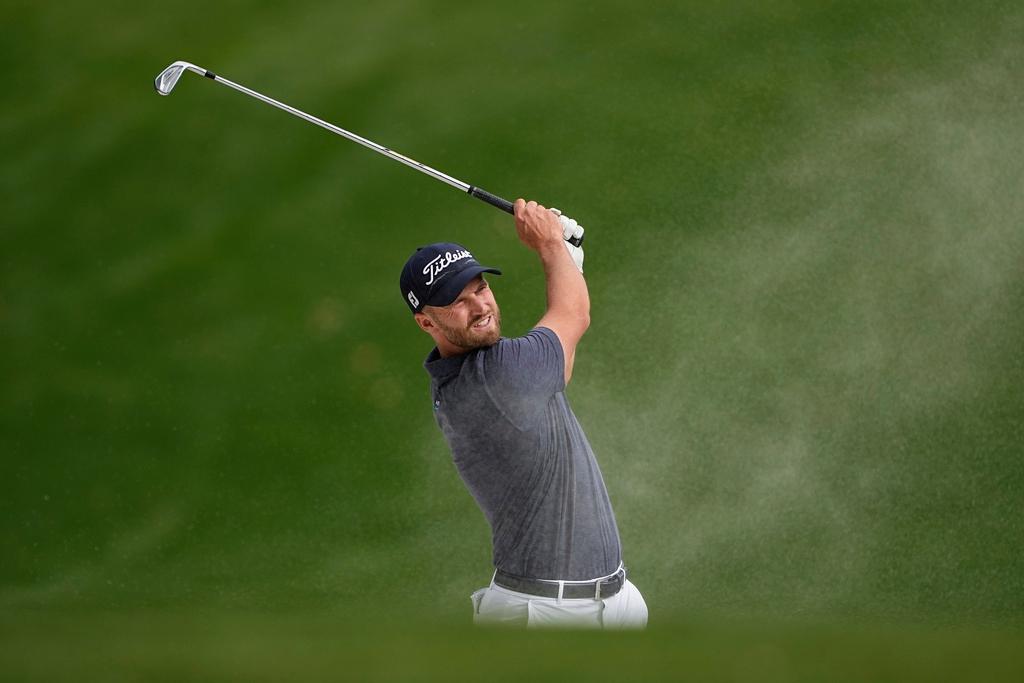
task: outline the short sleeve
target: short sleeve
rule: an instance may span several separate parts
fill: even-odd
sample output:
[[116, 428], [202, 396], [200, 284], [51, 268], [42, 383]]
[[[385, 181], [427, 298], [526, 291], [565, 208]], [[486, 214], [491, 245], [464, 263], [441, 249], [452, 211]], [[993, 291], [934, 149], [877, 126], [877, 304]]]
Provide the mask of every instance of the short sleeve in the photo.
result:
[[559, 339], [553, 331], [545, 327], [538, 327], [521, 337], [502, 340], [482, 353], [480, 357], [482, 380], [489, 396], [508, 418], [518, 426], [522, 427], [528, 422], [544, 407], [555, 394], [564, 390], [564, 353]]

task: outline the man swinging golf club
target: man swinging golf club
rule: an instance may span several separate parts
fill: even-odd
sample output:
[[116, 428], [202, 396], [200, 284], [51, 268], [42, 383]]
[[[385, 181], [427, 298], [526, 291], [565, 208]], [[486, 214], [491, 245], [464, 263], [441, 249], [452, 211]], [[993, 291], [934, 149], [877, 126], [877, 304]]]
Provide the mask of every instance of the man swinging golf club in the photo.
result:
[[499, 310], [482, 272], [500, 273], [479, 264], [467, 249], [446, 242], [418, 249], [406, 263], [401, 276], [402, 295], [419, 325], [437, 344], [424, 365], [431, 375], [434, 410], [459, 472], [491, 525], [495, 571], [490, 586], [472, 594], [476, 621], [543, 625], [573, 625], [612, 628], [644, 627], [648, 610], [638, 590], [626, 579], [617, 528], [602, 476], [590, 447], [563, 393], [572, 373], [575, 346], [589, 325], [589, 298], [582, 272], [583, 229], [557, 211], [520, 199], [514, 204], [351, 132], [189, 62], [174, 61], [153, 80], [157, 93], [168, 96], [187, 70], [273, 106], [403, 164], [513, 215], [520, 239], [540, 256], [547, 282], [548, 311], [524, 338], [501, 339]]
[[576, 346], [589, 324], [589, 294], [582, 273], [582, 227], [553, 209], [519, 199], [514, 204], [515, 223], [519, 239], [540, 257], [547, 284], [547, 310], [534, 328], [521, 338], [501, 338], [499, 308], [483, 273], [501, 274], [497, 269], [481, 265], [468, 250], [454, 243], [436, 243], [419, 249], [405, 262], [400, 281], [402, 294], [418, 325], [436, 344], [426, 359], [435, 416], [451, 450], [457, 470], [488, 521], [492, 531], [494, 573], [490, 585], [472, 594], [475, 623], [606, 628], [643, 628], [647, 622], [647, 607], [638, 589], [626, 578], [617, 526], [602, 476], [589, 444], [563, 393], [572, 375]]

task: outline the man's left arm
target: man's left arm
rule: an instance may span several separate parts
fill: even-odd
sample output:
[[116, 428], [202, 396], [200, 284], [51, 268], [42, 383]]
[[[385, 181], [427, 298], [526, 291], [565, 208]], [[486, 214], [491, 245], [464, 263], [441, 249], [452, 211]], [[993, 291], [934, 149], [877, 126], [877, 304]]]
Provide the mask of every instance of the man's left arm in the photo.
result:
[[518, 199], [515, 203], [515, 212], [517, 232], [522, 242], [537, 253], [543, 265], [547, 287], [547, 310], [535, 327], [545, 327], [553, 331], [561, 343], [564, 359], [564, 381], [567, 385], [572, 375], [576, 346], [590, 324], [590, 303], [588, 289], [582, 273], [565, 245], [562, 223], [558, 214], [536, 203]]

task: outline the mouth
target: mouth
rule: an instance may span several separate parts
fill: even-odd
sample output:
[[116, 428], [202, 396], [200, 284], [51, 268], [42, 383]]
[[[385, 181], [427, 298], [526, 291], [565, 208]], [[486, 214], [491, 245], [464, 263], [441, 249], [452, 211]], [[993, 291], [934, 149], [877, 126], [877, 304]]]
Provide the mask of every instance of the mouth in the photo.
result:
[[493, 319], [493, 314], [488, 314], [475, 323], [471, 327], [474, 329], [483, 329], [489, 326]]

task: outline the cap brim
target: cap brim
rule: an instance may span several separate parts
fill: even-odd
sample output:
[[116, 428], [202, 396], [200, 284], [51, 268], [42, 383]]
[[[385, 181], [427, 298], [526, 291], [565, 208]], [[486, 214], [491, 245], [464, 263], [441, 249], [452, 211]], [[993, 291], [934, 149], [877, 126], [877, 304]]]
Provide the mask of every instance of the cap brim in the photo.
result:
[[482, 273], [486, 272], [500, 275], [501, 271], [495, 268], [478, 265], [474, 265], [452, 274], [438, 282], [432, 288], [425, 305], [444, 307], [455, 301], [469, 282]]

